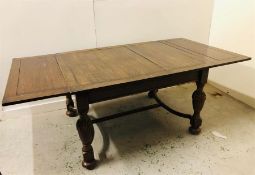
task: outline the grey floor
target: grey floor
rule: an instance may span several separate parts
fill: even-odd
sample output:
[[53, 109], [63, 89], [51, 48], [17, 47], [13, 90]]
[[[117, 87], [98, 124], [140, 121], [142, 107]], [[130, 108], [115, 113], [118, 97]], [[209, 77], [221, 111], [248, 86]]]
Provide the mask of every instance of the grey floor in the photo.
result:
[[[35, 107], [31, 109], [9, 112], [4, 112], [0, 120], [0, 170], [3, 175], [62, 175], [81, 174], [92, 175], [96, 174], [111, 175], [124, 175], [165, 174], [195, 175], [199, 174], [210, 175], [250, 175], [255, 174], [255, 110], [208, 85], [205, 90], [207, 95], [207, 100], [202, 113], [203, 121], [202, 133], [198, 136], [192, 136], [187, 131], [189, 121], [175, 116], [160, 108], [109, 121], [95, 126], [95, 138], [93, 144], [96, 158], [99, 165], [94, 171], [88, 171], [81, 167], [81, 143], [75, 128], [76, 118], [69, 118], [65, 116], [64, 104], [60, 105], [48, 105], [48, 107]], [[95, 117], [131, 109], [135, 107], [154, 103], [152, 99], [147, 98], [145, 93], [140, 95], [132, 96], [102, 103], [91, 106], [90, 114]], [[159, 96], [168, 104], [174, 108], [192, 114], [191, 95], [195, 88], [193, 84], [184, 85], [170, 88], [159, 91]], [[215, 130], [228, 138], [224, 139], [212, 134]]]

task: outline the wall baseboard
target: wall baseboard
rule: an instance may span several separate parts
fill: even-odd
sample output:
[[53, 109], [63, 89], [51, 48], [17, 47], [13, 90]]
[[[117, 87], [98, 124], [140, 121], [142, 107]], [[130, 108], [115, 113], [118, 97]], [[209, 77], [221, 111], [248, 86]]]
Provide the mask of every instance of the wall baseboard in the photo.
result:
[[252, 107], [253, 108], [255, 108], [255, 98], [251, 97], [237, 91], [230, 88], [224, 86], [213, 81], [209, 80], [208, 83], [213, 86], [222, 91], [228, 94], [234, 98]]

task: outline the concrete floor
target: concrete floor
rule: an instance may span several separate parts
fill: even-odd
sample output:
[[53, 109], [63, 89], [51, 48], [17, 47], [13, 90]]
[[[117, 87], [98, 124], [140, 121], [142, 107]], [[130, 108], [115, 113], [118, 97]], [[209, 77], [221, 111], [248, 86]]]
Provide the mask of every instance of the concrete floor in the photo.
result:
[[[65, 116], [64, 104], [48, 105], [48, 107], [35, 107], [31, 109], [3, 113], [0, 119], [0, 170], [3, 175], [56, 175], [64, 175], [79, 174], [94, 175], [98, 174], [109, 175], [134, 175], [165, 174], [195, 175], [199, 174], [212, 175], [224, 175], [228, 174], [235, 175], [248, 175], [255, 174], [255, 110], [241, 103], [207, 84], [205, 91], [207, 95], [207, 100], [202, 113], [203, 121], [202, 133], [198, 136], [193, 136], [187, 133], [189, 121], [175, 116], [160, 108], [109, 121], [99, 125], [95, 125], [95, 138], [93, 143], [96, 159], [100, 161], [98, 166], [94, 171], [89, 171], [81, 167], [81, 146], [75, 126], [77, 118], [69, 118]], [[92, 106], [90, 111], [91, 115], [99, 116], [131, 109], [135, 107], [153, 103], [153, 99], [148, 99], [145, 94], [133, 96], [97, 104]], [[181, 86], [160, 90], [159, 95], [165, 102], [174, 108], [192, 114], [191, 95], [195, 88], [193, 84], [186, 84]], [[214, 130], [228, 137], [226, 139], [219, 138], [212, 134]]]

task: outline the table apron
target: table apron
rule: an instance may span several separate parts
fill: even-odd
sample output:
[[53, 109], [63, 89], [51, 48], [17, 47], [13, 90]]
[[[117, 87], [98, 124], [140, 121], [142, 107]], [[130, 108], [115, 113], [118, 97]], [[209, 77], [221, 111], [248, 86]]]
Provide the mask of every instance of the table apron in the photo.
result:
[[104, 87], [99, 88], [86, 91], [81, 91], [74, 94], [84, 96], [84, 98], [88, 98], [88, 101], [90, 104], [103, 101], [135, 94], [144, 92], [156, 89], [164, 88], [176, 85], [185, 83], [199, 80], [200, 77], [202, 73], [205, 69], [201, 69], [199, 70], [195, 70], [178, 73], [159, 77], [151, 78], [146, 79], [137, 81], [120, 84]]

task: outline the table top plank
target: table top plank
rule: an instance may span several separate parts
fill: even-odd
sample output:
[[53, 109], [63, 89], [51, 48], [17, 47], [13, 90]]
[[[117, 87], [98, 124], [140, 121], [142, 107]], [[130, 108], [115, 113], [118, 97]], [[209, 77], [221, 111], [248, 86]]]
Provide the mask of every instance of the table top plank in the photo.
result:
[[18, 85], [18, 81], [20, 66], [20, 59], [16, 58], [17, 59], [13, 59], [10, 72], [9, 77], [7, 83], [6, 90], [4, 96], [4, 100], [6, 99], [8, 102], [7, 98], [14, 96], [16, 96], [17, 89]]
[[211, 65], [215, 62], [214, 60], [207, 57], [205, 58], [186, 52], [174, 47], [172, 47], [164, 43], [158, 41], [156, 42], [151, 42], [128, 45], [129, 48], [135, 52], [149, 59], [162, 67], [166, 70], [181, 69], [181, 68], [185, 69], [187, 67], [191, 67]]
[[252, 58], [238, 54], [182, 38], [156, 41], [101, 48], [76, 51], [55, 54], [43, 56], [30, 57], [26, 58], [13, 59], [12, 65], [2, 105], [7, 105], [14, 104], [57, 96], [98, 88], [131, 82], [160, 76], [173, 74], [188, 71], [214, 67], [248, 60]]
[[116, 46], [118, 47], [113, 47], [101, 49], [97, 49], [86, 51], [81, 51], [59, 54], [57, 56], [57, 60], [60, 66], [63, 73], [65, 79], [68, 85], [72, 92], [76, 91], [81, 88], [88, 88], [95, 85], [99, 84], [103, 85], [114, 81], [130, 79], [141, 76], [151, 74], [162, 71], [164, 70], [161, 67], [139, 55], [131, 51], [127, 48], [123, 46]]
[[69, 93], [69, 90], [65, 82], [61, 72], [55, 58], [55, 55], [47, 55], [45, 56], [41, 56], [16, 59], [13, 61], [13, 65], [11, 69], [10, 76], [6, 90], [4, 98], [3, 103], [10, 103], [14, 101], [25, 101], [30, 99], [58, 95], [62, 94]]
[[[215, 66], [216, 66], [221, 63], [230, 63], [233, 61], [241, 61], [248, 57], [235, 53], [218, 48], [210, 46], [183, 38], [178, 38], [180, 39], [174, 39], [161, 41], [164, 43], [170, 46], [170, 47], [174, 47], [183, 51], [186, 52], [196, 55], [198, 55], [206, 57], [208, 59], [210, 58], [215, 60], [216, 62]], [[211, 68], [214, 65], [210, 65]]]

